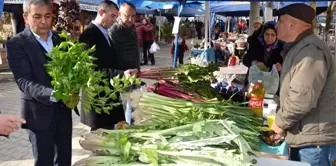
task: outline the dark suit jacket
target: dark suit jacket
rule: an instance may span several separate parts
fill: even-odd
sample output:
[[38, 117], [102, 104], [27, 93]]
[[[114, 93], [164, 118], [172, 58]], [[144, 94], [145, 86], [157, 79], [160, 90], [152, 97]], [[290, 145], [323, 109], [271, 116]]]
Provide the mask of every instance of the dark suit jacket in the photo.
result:
[[[45, 65], [47, 61], [46, 51], [38, 42], [29, 28], [27, 28], [7, 42], [7, 56], [9, 65], [14, 75], [16, 81], [21, 92], [21, 101], [22, 105], [21, 110], [21, 114], [27, 123], [21, 126], [31, 130], [47, 130], [52, 121], [53, 115], [58, 113], [63, 110], [67, 110], [66, 116], [71, 116], [71, 111], [62, 104], [60, 103], [54, 103], [49, 100], [52, 92], [51, 78], [46, 71]], [[59, 45], [62, 39], [53, 31], [52, 41], [54, 46]]]
[[[90, 23], [79, 37], [79, 42], [86, 43], [86, 47], [90, 48], [95, 45], [96, 46], [96, 50], [93, 56], [97, 58], [96, 62], [97, 70], [102, 70], [106, 71], [106, 69], [111, 72], [105, 74], [109, 75], [106, 77], [112, 77], [118, 74], [122, 74], [115, 70], [115, 66], [118, 61], [115, 55], [115, 49], [111, 40], [110, 39], [111, 47], [109, 44], [104, 35], [97, 26], [92, 23]], [[81, 114], [81, 122], [89, 126], [93, 129], [102, 128], [109, 129], [113, 129], [114, 125], [115, 124], [121, 121], [124, 121], [125, 119], [124, 113], [122, 105], [114, 108], [110, 112], [110, 114], [103, 113], [99, 114], [92, 110], [88, 113], [84, 113], [82, 109]]]

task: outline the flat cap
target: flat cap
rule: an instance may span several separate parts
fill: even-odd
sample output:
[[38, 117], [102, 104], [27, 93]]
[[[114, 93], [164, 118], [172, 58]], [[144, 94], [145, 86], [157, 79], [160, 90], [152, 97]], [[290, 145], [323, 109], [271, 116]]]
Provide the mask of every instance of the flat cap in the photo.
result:
[[305, 22], [309, 24], [313, 24], [312, 23], [316, 16], [315, 11], [313, 8], [303, 3], [295, 3], [284, 7], [280, 9], [276, 12], [276, 16], [281, 16], [286, 14], [291, 16], [295, 18]]

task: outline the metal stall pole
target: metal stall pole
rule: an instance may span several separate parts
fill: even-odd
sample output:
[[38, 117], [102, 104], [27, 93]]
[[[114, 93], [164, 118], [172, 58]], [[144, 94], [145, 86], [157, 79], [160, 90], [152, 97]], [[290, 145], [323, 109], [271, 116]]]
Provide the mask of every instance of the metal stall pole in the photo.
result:
[[[172, 67], [175, 68], [176, 68], [176, 62], [178, 50], [178, 43], [179, 37], [179, 33], [176, 33], [175, 43], [175, 47], [173, 60]], [[180, 17], [180, 15], [183, 9], [184, 4], [185, 6], [186, 0], [181, 0], [180, 3], [179, 7], [178, 8], [178, 17]]]

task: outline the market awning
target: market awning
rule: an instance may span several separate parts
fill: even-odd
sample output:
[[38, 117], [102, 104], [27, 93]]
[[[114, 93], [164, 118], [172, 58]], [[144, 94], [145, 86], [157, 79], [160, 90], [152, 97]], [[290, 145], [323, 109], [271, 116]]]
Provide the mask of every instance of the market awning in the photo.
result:
[[[239, 3], [229, 2], [213, 2], [211, 5], [211, 12], [214, 12], [222, 15], [231, 16], [247, 16], [249, 15], [250, 7], [250, 2], [243, 2]], [[281, 8], [288, 5], [295, 3], [304, 3], [308, 5], [309, 5], [309, 2], [302, 2], [298, 1], [296, 2], [273, 2], [273, 6], [276, 11], [277, 8]], [[326, 10], [328, 3], [327, 1], [319, 1], [321, 2], [317, 2], [317, 14], [319, 14]], [[263, 15], [262, 11], [261, 13], [261, 17]], [[261, 7], [263, 6], [261, 3]]]
[[[79, 4], [81, 10], [83, 10], [95, 12], [98, 10], [98, 4], [103, 0], [78, 0], [80, 1]], [[139, 7], [135, 4], [137, 7], [137, 13], [140, 14], [157, 14], [157, 11], [152, 9], [144, 8]], [[0, 4], [1, 6], [1, 2], [3, 4], [23, 4], [24, 0], [3, 0], [5, 1], [1, 1]], [[13, 8], [13, 10], [11, 7], [5, 9], [9, 9], [4, 11], [16, 12], [16, 8]], [[117, 4], [117, 0], [110, 0]], [[135, 2], [139, 4], [140, 1], [137, 1]], [[59, 0], [54, 0], [54, 2], [57, 2]], [[1, 7], [0, 8], [1, 9], [0, 11], [3, 11]], [[140, 5], [142, 4], [141, 2]], [[1, 17], [1, 13], [0, 15]]]
[[[312, 2], [312, 0], [275, 0], [277, 1], [271, 0], [263, 0], [263, 2]], [[211, 1], [209, 2], [214, 1], [225, 1], [230, 2], [233, 0], [187, 0], [190, 1], [196, 1], [198, 2]], [[151, 1], [160, 2], [174, 2], [174, 0], [153, 0]], [[245, 1], [252, 2], [260, 2], [260, 0], [247, 0]], [[313, 0], [316, 1], [326, 1], [324, 0]], [[238, 2], [240, 1], [235, 1]]]
[[2, 14], [4, 5], [4, 2], [2, 0], [0, 3], [0, 20], [2, 18]]

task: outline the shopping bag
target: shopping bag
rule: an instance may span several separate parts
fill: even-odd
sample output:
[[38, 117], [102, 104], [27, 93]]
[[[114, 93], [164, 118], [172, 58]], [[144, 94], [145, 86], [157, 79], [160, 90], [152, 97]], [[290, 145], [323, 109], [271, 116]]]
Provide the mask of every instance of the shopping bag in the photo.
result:
[[208, 48], [204, 50], [200, 56], [201, 58], [202, 59], [207, 62], [211, 62], [215, 63], [216, 61], [215, 52], [214, 48]]
[[[138, 107], [135, 105], [139, 102], [135, 100], [139, 100], [138, 95], [134, 95], [134, 94], [143, 92], [147, 92], [147, 88], [146, 85], [142, 85], [141, 87], [137, 87], [135, 86], [131, 89], [130, 89], [126, 92], [121, 93], [120, 95], [121, 101], [123, 105], [124, 110], [125, 120], [129, 125], [133, 124], [135, 122], [133, 122], [135, 108]], [[135, 115], [138, 114], [140, 114], [140, 115], [137, 116], [141, 116], [141, 111], [140, 113], [135, 113]], [[133, 99], [136, 102], [132, 103]], [[137, 118], [139, 117], [134, 117]]]
[[159, 49], [160, 51], [160, 48], [156, 42], [153, 42], [153, 43], [150, 48], [149, 52], [152, 53], [156, 53]]
[[279, 85], [279, 75], [277, 70], [276, 69], [275, 65], [272, 66], [272, 70], [270, 72], [266, 72], [262, 71], [255, 65], [254, 65], [250, 67], [249, 72], [248, 79], [250, 83], [255, 83], [259, 80], [262, 80], [263, 86], [264, 84], [266, 94], [274, 94], [278, 91]]

